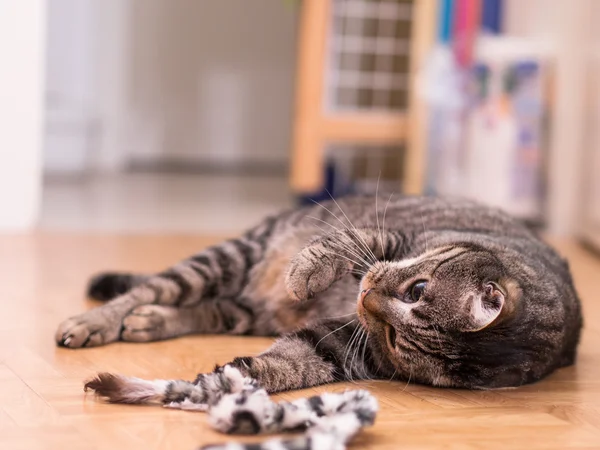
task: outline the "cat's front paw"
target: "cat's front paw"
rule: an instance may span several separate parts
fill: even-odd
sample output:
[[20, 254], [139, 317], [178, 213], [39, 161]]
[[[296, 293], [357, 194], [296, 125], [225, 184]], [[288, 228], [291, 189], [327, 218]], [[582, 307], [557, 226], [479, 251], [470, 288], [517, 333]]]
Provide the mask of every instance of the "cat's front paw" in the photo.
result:
[[291, 297], [301, 301], [312, 298], [316, 294], [324, 291], [330, 287], [333, 283], [341, 278], [349, 272], [352, 268], [352, 264], [347, 260], [334, 254], [319, 246], [316, 245], [307, 247], [298, 254], [291, 260], [285, 280], [288, 293]]
[[176, 332], [169, 333], [168, 327], [168, 323], [175, 324], [179, 323], [178, 316], [179, 312], [176, 308], [158, 305], [141, 305], [132, 310], [123, 320], [123, 327], [121, 335], [121, 340], [132, 342], [148, 342], [167, 338], [177, 334]]
[[120, 331], [120, 320], [116, 325], [107, 317], [99, 312], [95, 309], [63, 321], [59, 326], [54, 337], [59, 346], [71, 348], [91, 347], [106, 344], [118, 340]]

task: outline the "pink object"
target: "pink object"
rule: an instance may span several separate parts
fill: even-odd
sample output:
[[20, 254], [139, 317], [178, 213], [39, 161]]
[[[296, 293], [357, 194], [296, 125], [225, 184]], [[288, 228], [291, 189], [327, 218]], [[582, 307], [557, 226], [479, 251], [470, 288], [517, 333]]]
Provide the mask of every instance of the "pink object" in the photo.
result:
[[456, 4], [454, 26], [455, 24], [454, 32], [455, 40], [454, 51], [457, 62], [461, 67], [465, 67], [469, 66], [472, 60], [472, 55], [473, 47], [477, 32], [480, 26], [481, 18], [481, 0], [457, 0]]

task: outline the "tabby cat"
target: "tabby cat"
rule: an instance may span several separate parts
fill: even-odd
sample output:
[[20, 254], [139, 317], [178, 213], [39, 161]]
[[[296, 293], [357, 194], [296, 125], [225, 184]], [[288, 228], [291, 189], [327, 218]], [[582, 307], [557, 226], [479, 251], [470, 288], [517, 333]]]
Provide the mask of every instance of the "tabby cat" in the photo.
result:
[[297, 389], [343, 380], [370, 379], [397, 379], [443, 387], [478, 389], [512, 387], [538, 381], [558, 368], [574, 363], [582, 322], [580, 306], [567, 263], [523, 224], [500, 211], [467, 200], [426, 197], [391, 198], [358, 196], [293, 210], [269, 218], [240, 237], [209, 248], [156, 275], [104, 274], [91, 280], [89, 296], [110, 302], [62, 322], [55, 336], [58, 344], [69, 348], [92, 347], [116, 341], [147, 342], [194, 333], [224, 333], [240, 335], [284, 335], [259, 356], [240, 357], [189, 384], [181, 381], [147, 381], [104, 374], [87, 384], [99, 393], [117, 402], [206, 402], [213, 384], [230, 389], [236, 379], [222, 377], [227, 369], [253, 380], [269, 392]]

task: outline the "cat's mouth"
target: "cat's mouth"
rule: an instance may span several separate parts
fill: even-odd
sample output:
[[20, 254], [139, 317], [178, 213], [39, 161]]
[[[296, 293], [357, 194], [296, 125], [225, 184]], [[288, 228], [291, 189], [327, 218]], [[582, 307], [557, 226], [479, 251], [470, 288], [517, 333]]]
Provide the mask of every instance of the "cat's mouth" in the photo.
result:
[[389, 324], [386, 328], [386, 339], [388, 347], [392, 353], [393, 352], [395, 351], [396, 334], [396, 331], [394, 327], [390, 325]]

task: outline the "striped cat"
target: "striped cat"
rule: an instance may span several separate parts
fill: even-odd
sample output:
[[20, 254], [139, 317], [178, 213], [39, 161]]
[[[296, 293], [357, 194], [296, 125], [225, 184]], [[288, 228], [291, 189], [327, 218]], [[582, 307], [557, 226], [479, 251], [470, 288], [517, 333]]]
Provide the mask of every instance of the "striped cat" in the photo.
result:
[[[89, 296], [110, 302], [62, 322], [56, 334], [57, 344], [71, 348], [98, 346], [119, 340], [143, 343], [194, 333], [225, 333], [243, 335], [283, 335], [261, 355], [238, 357], [224, 366], [250, 378], [269, 392], [303, 388], [344, 380], [369, 379], [397, 379], [443, 387], [485, 389], [518, 386], [539, 380], [558, 368], [574, 363], [582, 322], [580, 305], [566, 262], [522, 224], [499, 211], [466, 200], [418, 197], [392, 199], [358, 196], [289, 211], [267, 219], [240, 237], [207, 249], [156, 275], [103, 274], [91, 280]], [[152, 382], [104, 374], [87, 385], [113, 402], [208, 403], [209, 391], [224, 368], [219, 366], [213, 374], [200, 375], [195, 382], [159, 381]], [[231, 387], [232, 381], [220, 379], [221, 386]]]

